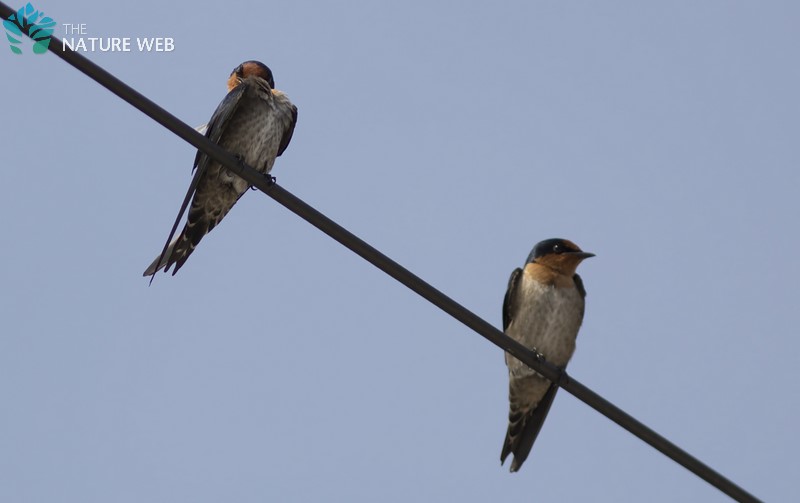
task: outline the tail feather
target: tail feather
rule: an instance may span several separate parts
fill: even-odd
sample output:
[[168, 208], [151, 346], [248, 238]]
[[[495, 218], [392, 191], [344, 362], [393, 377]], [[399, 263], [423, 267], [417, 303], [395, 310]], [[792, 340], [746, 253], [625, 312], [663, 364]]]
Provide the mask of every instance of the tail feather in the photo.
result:
[[[161, 269], [166, 271], [174, 264], [172, 275], [176, 274], [202, 239], [207, 234], [222, 220], [243, 194], [247, 192], [249, 186], [245, 181], [229, 172], [217, 164], [213, 164], [205, 171], [198, 171], [192, 183], [197, 179], [196, 189], [191, 186], [183, 205], [188, 205], [188, 198], [192, 196], [186, 223], [180, 235], [171, 242], [162, 257], [157, 257], [145, 271], [143, 276], [152, 276]], [[174, 232], [183, 213], [183, 207], [173, 227]]]
[[200, 226], [202, 229], [187, 224], [179, 236], [178, 236], [170, 243], [162, 257], [161, 255], [157, 256], [144, 272], [142, 276], [153, 276], [157, 271], [162, 270], [166, 273], [170, 267], [174, 265], [172, 275], [174, 276], [186, 261], [202, 238], [210, 229], [206, 226]]
[[502, 466], [509, 454], [513, 453], [514, 457], [510, 468], [510, 472], [517, 472], [527, 458], [540, 431], [558, 389], [557, 385], [551, 385], [544, 396], [535, 407], [527, 411], [511, 410], [509, 414], [509, 425], [500, 458]]
[[179, 238], [177, 236], [168, 246], [165, 252], [156, 256], [152, 263], [147, 267], [143, 274], [144, 277], [153, 276], [159, 270], [163, 268], [165, 272], [170, 264], [169, 260], [172, 255], [175, 246]]

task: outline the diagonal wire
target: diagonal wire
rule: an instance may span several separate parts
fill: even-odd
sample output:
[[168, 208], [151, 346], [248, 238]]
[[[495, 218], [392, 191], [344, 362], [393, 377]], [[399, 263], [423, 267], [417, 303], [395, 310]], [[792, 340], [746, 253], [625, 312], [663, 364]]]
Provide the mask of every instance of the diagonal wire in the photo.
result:
[[[760, 502], [756, 497], [599, 395], [505, 334], [376, 249], [289, 192], [211, 141], [186, 124], [83, 56], [64, 47], [59, 39], [52, 37], [50, 51], [175, 134], [200, 150], [323, 232], [496, 345], [662, 453], [735, 500], [741, 502]], [[15, 11], [0, 1], [0, 17], [7, 18]]]

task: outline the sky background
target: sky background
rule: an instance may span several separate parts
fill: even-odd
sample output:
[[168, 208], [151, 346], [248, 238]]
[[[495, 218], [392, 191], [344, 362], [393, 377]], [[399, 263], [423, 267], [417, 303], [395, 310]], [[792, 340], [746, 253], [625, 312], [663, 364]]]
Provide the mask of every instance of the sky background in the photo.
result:
[[[319, 2], [215, 3], [142, 1], [118, 6], [107, 2], [38, 0], [35, 5], [60, 23], [85, 23], [88, 37], [174, 37], [173, 53], [85, 53], [88, 57], [192, 126], [206, 122], [223, 96], [229, 71], [247, 59], [263, 60], [300, 111], [293, 142], [272, 171], [280, 184], [498, 327], [507, 278], [541, 239], [561, 236], [598, 255], [579, 268], [588, 291], [586, 316], [569, 372], [577, 379], [767, 502], [797, 500], [800, 341], [798, 337], [800, 142], [800, 3], [788, 1], [622, 2]], [[498, 461], [507, 422], [507, 374], [501, 351], [262, 194], [250, 192], [203, 242], [176, 277], [159, 275], [151, 287], [140, 274], [161, 249], [189, 182], [195, 149], [51, 54], [33, 56], [28, 43], [21, 57], [0, 43], [3, 160], [0, 172], [0, 401], [0, 502], [527, 501], [728, 501], [727, 497], [562, 390], [524, 468], [512, 475]]]

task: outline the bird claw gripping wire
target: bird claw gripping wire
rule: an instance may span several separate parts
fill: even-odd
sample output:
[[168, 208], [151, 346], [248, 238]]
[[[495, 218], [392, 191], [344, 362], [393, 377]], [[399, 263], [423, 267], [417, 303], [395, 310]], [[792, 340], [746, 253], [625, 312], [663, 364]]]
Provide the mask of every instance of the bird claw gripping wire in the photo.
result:
[[[268, 174], [265, 174], [264, 176], [267, 182], [267, 185], [271, 187], [272, 186], [276, 184], [276, 177], [273, 176]], [[251, 185], [250, 188], [252, 190], [258, 190], [257, 186]]]
[[544, 363], [546, 360], [545, 356], [541, 353], [534, 347], [530, 349], [533, 354], [536, 361], [540, 363]]

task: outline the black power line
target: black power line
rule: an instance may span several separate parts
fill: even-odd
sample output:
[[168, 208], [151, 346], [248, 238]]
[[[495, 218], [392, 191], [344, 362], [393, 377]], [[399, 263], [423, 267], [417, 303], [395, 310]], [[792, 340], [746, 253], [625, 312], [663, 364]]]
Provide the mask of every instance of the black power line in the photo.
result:
[[[52, 37], [50, 51], [221, 164], [317, 228], [435, 305], [605, 416], [732, 498], [741, 502], [760, 502], [757, 498], [742, 488], [571, 377], [564, 371], [545, 361], [543, 357], [528, 349], [379, 251], [280, 186], [271, 179], [245, 164], [177, 118], [80, 54], [64, 47], [59, 39]], [[8, 18], [14, 11], [0, 1], [0, 17]]]

